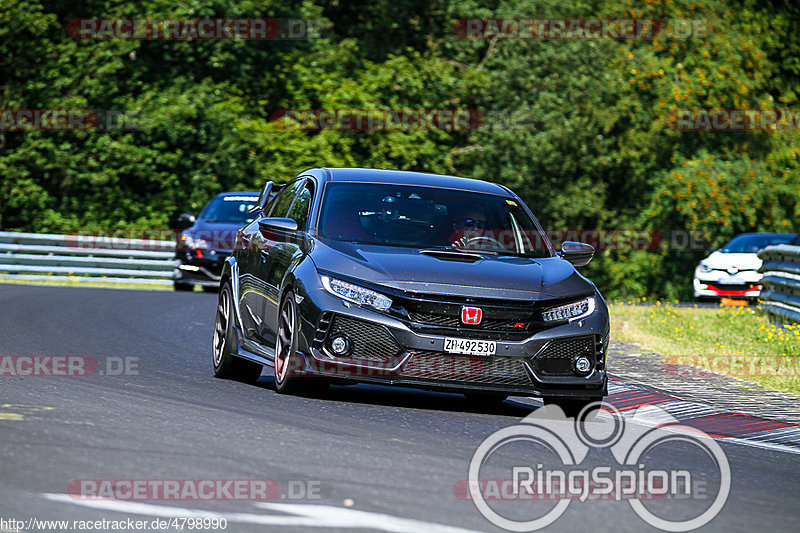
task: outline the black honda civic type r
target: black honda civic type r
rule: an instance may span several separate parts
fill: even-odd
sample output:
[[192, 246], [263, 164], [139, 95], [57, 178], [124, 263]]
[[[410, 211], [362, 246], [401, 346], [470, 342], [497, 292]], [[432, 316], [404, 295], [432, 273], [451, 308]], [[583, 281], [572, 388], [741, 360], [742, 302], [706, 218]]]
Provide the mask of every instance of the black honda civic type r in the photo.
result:
[[213, 342], [213, 364], [217, 377], [257, 381], [264, 365], [273, 369], [277, 391], [284, 394], [323, 389], [332, 383], [366, 382], [459, 392], [472, 401], [499, 402], [511, 395], [539, 397], [572, 412], [607, 395], [606, 354], [609, 337], [609, 321], [606, 303], [596, 287], [574, 269], [589, 262], [594, 251], [590, 245], [565, 241], [556, 254], [535, 218], [518, 196], [502, 185], [456, 177], [402, 171], [346, 168], [308, 169], [283, 186], [267, 185], [257, 206], [254, 220], [238, 231], [234, 249], [223, 268]]

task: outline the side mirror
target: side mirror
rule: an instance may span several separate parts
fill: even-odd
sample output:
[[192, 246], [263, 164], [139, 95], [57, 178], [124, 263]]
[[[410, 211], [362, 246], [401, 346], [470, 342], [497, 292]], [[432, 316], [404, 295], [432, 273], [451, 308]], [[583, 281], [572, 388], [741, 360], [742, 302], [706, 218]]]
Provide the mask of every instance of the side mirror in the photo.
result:
[[274, 185], [272, 181], [269, 181], [265, 186], [262, 192], [256, 205], [253, 206], [249, 211], [250, 213], [254, 213], [263, 211], [271, 197], [271, 192]]
[[178, 217], [177, 224], [178, 229], [183, 230], [188, 228], [194, 225], [196, 221], [195, 215], [191, 213], [183, 213]]
[[260, 229], [265, 230], [289, 232], [296, 232], [298, 229], [298, 225], [295, 220], [288, 218], [264, 218], [258, 221]]
[[590, 262], [593, 256], [595, 250], [592, 246], [588, 244], [570, 241], [564, 241], [561, 246], [560, 256], [575, 266], [578, 267], [584, 266]]

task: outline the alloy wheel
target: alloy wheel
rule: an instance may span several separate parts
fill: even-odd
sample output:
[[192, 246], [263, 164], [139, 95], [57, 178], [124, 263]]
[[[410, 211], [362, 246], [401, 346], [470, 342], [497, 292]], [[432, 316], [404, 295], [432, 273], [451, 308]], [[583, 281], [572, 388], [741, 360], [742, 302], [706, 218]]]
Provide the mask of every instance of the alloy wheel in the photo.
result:
[[213, 348], [214, 362], [214, 367], [220, 367], [224, 353], [226, 338], [226, 334], [228, 330], [230, 315], [230, 295], [227, 286], [221, 293], [218, 303], [215, 324]]
[[294, 339], [296, 323], [296, 310], [293, 296], [290, 292], [284, 300], [280, 313], [279, 320], [279, 326], [277, 334], [275, 365], [275, 378], [280, 384], [286, 380], [291, 364], [291, 360], [294, 354]]

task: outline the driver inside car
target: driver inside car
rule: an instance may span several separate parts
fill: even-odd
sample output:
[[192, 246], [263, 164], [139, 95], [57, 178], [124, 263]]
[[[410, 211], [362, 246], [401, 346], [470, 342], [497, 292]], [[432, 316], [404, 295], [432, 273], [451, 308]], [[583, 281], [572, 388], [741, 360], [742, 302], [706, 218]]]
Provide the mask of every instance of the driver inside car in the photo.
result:
[[454, 220], [452, 224], [452, 231], [450, 239], [451, 245], [456, 248], [480, 248], [485, 242], [487, 238], [483, 238], [485, 233], [487, 220], [486, 214], [482, 208], [475, 206], [471, 206], [463, 210]]

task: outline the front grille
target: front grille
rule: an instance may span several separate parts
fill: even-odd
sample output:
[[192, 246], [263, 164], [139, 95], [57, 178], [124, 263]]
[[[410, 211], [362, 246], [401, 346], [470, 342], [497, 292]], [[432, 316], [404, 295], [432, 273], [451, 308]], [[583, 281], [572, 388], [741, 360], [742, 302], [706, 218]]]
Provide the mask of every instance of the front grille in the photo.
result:
[[510, 330], [525, 331], [528, 322], [522, 321], [523, 326], [517, 327], [520, 322], [498, 319], [483, 319], [479, 325], [471, 326], [462, 324], [459, 316], [446, 315], [409, 311], [409, 317], [412, 322], [424, 325], [452, 328], [475, 328], [491, 330]]
[[572, 361], [575, 356], [583, 354], [589, 356], [594, 362], [596, 345], [594, 336], [580, 337], [550, 341], [546, 346], [535, 355], [531, 361], [532, 368], [543, 375], [552, 376], [573, 376]]
[[[334, 337], [338, 335], [345, 335], [351, 342], [351, 353], [344, 358], [377, 362], [386, 362], [401, 352], [400, 347], [385, 327], [357, 319], [335, 315], [328, 330], [327, 343]], [[326, 345], [329, 353], [333, 354], [328, 343]]]
[[405, 377], [447, 381], [509, 385], [530, 385], [531, 381], [521, 360], [507, 357], [491, 357], [485, 358], [474, 356], [464, 356], [444, 354], [437, 352], [418, 351], [413, 353], [404, 366], [400, 375]]
[[414, 312], [409, 312], [409, 317], [412, 322], [428, 325], [456, 328], [460, 326], [460, 321], [458, 317], [428, 313]]
[[[412, 329], [418, 332], [474, 338], [484, 338], [514, 340], [521, 340], [535, 333], [555, 326], [555, 324], [545, 323], [542, 318], [542, 313], [545, 309], [574, 301], [575, 298], [559, 298], [535, 301], [510, 300], [406, 293], [402, 296], [395, 298], [397, 306], [402, 309], [401, 314], [408, 317]], [[477, 325], [461, 324], [461, 310], [464, 305], [481, 308], [482, 312], [482, 322]]]
[[713, 283], [706, 282], [709, 288], [715, 288], [722, 291], [745, 291], [758, 290], [760, 284], [758, 283], [731, 284]]

